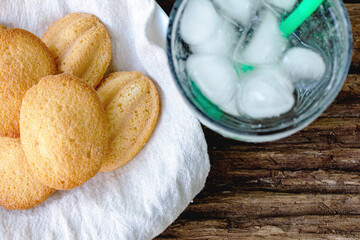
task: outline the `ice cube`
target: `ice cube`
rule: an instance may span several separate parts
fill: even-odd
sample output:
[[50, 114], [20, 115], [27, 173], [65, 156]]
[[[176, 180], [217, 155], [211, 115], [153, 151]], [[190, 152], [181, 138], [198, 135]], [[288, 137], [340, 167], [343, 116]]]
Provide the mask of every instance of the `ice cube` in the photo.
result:
[[236, 27], [230, 23], [229, 23], [224, 20], [221, 25], [218, 29], [213, 36], [209, 37], [207, 40], [200, 44], [195, 45], [191, 45], [191, 50], [195, 53], [203, 53], [214, 54], [218, 53], [219, 54], [232, 55], [236, 46], [240, 33]]
[[220, 27], [221, 17], [217, 13], [212, 3], [208, 0], [190, 0], [187, 4], [184, 11], [181, 21], [180, 26], [180, 33], [184, 41], [190, 44], [199, 44], [203, 42], [209, 38]]
[[247, 74], [240, 84], [239, 90], [236, 97], [239, 110], [253, 118], [258, 118], [256, 119], [276, 117], [291, 110], [295, 103], [295, 99], [293, 94], [294, 88], [287, 74], [280, 69], [282, 68], [270, 67], [263, 68], [258, 68]]
[[235, 70], [231, 62], [227, 57], [223, 56], [208, 54], [192, 54], [188, 59], [186, 63], [186, 68], [188, 73], [192, 80], [196, 82], [203, 94], [211, 101], [215, 104], [220, 106], [224, 106], [229, 103], [234, 96], [236, 89], [237, 79], [237, 75]]
[[224, 16], [228, 17], [233, 20], [245, 27], [249, 25], [252, 17], [253, 17], [261, 4], [261, 0], [214, 0], [215, 5], [219, 7], [223, 13]]
[[290, 74], [294, 81], [312, 81], [320, 80], [324, 74], [326, 70], [326, 65], [321, 55], [314, 51], [310, 49], [298, 47], [294, 47], [287, 51], [282, 61], [282, 65], [286, 71]]
[[294, 7], [297, 1], [298, 0], [266, 0], [266, 2], [280, 9], [287, 11], [291, 11]]
[[225, 112], [232, 115], [237, 116], [240, 114], [237, 107], [236, 99], [234, 98], [232, 99], [225, 105], [219, 107]]
[[286, 49], [288, 44], [288, 40], [284, 37], [280, 30], [280, 22], [278, 18], [270, 11], [265, 11], [263, 16], [261, 22], [253, 34], [252, 39], [251, 37], [250, 42], [245, 45], [243, 49], [239, 46], [237, 48], [238, 53], [235, 54], [235, 59], [249, 65], [268, 64], [278, 62]]

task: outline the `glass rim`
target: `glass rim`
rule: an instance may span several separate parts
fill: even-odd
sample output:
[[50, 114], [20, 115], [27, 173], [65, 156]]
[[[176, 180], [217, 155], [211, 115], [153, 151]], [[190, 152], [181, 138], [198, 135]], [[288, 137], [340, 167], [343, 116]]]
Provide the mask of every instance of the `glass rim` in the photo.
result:
[[234, 136], [243, 140], [242, 138], [251, 138], [280, 135], [287, 135], [277, 138], [278, 139], [287, 136], [304, 128], [321, 115], [333, 102], [340, 92], [347, 77], [351, 65], [352, 55], [352, 46], [353, 40], [351, 24], [345, 5], [341, 0], [333, 0], [337, 5], [340, 10], [339, 13], [339, 19], [342, 23], [343, 29], [345, 34], [344, 39], [348, 39], [344, 43], [344, 48], [347, 55], [345, 58], [346, 62], [343, 66], [341, 75], [338, 76], [333, 87], [322, 100], [322, 104], [316, 110], [310, 111], [305, 115], [306, 111], [302, 115], [297, 115], [285, 125], [275, 130], [259, 129], [253, 128], [245, 130], [231, 127], [223, 124], [220, 122], [213, 119], [196, 105], [190, 96], [185, 91], [176, 73], [176, 70], [174, 64], [172, 42], [172, 35], [175, 34], [174, 25], [178, 19], [178, 10], [182, 3], [190, 0], [177, 0], [174, 5], [171, 12], [167, 32], [166, 48], [169, 65], [172, 75], [177, 87], [188, 106], [198, 115], [199, 119], [204, 121], [216, 128], [226, 132], [234, 138]]

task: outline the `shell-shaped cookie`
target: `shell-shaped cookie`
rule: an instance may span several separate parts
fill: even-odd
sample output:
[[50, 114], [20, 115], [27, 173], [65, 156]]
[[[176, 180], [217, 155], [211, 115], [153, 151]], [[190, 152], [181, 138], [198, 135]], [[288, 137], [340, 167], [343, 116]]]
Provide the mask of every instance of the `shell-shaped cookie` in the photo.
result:
[[102, 163], [102, 158], [106, 154], [108, 145], [108, 127], [105, 112], [101, 102], [95, 90], [79, 78], [66, 74], [43, 77], [38, 84], [30, 89], [26, 94], [23, 100], [20, 117], [21, 141], [30, 166], [38, 180], [44, 184], [58, 190], [67, 190], [78, 186], [84, 183], [96, 174], [99, 170]]
[[6, 28], [6, 27], [0, 24], [0, 31], [3, 30], [7, 29]]
[[35, 84], [43, 77], [49, 75], [56, 74], [57, 72], [55, 61], [49, 50], [43, 42], [35, 35], [25, 30], [19, 29], [8, 29], [0, 31], [0, 136], [11, 137], [19, 137], [19, 118], [22, 99], [26, 91]]
[[34, 178], [28, 164], [21, 146], [20, 139], [4, 137], [0, 137], [0, 204], [1, 206], [11, 210], [27, 209], [35, 206], [46, 200], [55, 190], [44, 185]]
[[57, 66], [60, 73], [65, 72], [81, 78], [91, 86], [96, 87], [103, 77], [111, 59], [111, 46], [110, 39], [106, 27], [102, 24], [98, 18], [91, 14], [79, 13], [72, 13], [65, 16], [52, 24], [43, 35], [42, 39], [46, 44], [54, 55], [56, 59]]
[[160, 107], [159, 97], [155, 86], [152, 81], [142, 74], [138, 72], [118, 72], [109, 75], [97, 91], [100, 98], [104, 105], [109, 126], [109, 150], [103, 161], [100, 171], [105, 172], [114, 170], [130, 161], [142, 148], [149, 138], [155, 127], [158, 118]]

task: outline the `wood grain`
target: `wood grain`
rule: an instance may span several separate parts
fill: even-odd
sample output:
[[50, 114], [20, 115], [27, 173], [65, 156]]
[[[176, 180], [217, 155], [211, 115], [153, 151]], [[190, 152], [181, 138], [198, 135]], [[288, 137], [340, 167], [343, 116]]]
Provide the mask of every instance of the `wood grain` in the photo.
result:
[[308, 239], [360, 239], [360, 216], [343, 216], [339, 215], [329, 216], [307, 215], [305, 216], [257, 218], [239, 218], [217, 219], [203, 219], [196, 221], [189, 221], [182, 219], [176, 221], [171, 228], [157, 239], [179, 238], [184, 239]]
[[356, 2], [358, 3], [346, 4], [352, 26], [353, 32], [353, 59], [351, 67], [351, 72], [354, 73], [360, 73], [360, 37], [359, 39], [360, 33], [360, 2], [356, 1], [343, 1], [346, 2]]
[[[288, 138], [271, 143], [257, 144], [243, 143], [224, 138], [204, 127], [212, 167], [205, 188], [194, 200], [187, 209], [158, 239], [180, 238], [185, 239], [360, 239], [360, 73], [360, 1], [345, 1], [351, 19], [354, 39], [353, 43], [354, 53], [350, 73], [342, 90], [336, 100], [320, 118], [304, 130]], [[158, 0], [168, 14], [175, 0]]]

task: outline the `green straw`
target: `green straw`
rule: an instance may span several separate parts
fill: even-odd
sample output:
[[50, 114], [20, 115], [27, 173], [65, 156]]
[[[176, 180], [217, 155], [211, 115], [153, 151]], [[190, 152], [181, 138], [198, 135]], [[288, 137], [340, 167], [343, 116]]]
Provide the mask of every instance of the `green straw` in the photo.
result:
[[234, 67], [236, 71], [237, 74], [240, 75], [240, 73], [245, 73], [249, 71], [251, 71], [255, 68], [253, 66], [242, 64], [237, 64], [239, 65], [235, 65]]
[[322, 4], [324, 0], [303, 0], [295, 10], [280, 24], [280, 29], [284, 35], [286, 37], [287, 37], [293, 33], [305, 20], [315, 12], [318, 7]]
[[219, 108], [218, 106], [211, 102], [208, 98], [204, 96], [202, 92], [195, 82], [191, 80], [191, 86], [195, 97], [194, 98], [195, 102], [196, 102], [201, 106], [202, 110], [208, 114], [211, 117], [216, 120], [220, 120], [222, 116], [222, 112]]
[[[280, 29], [283, 34], [286, 38], [290, 36], [303, 22], [315, 12], [318, 7], [322, 4], [324, 0], [303, 0], [295, 10], [283, 21], [282, 21], [280, 25]], [[234, 66], [236, 71], [238, 74], [242, 72], [244, 73], [248, 71], [250, 71], [254, 69], [255, 68], [249, 65], [237, 65], [239, 66]]]

